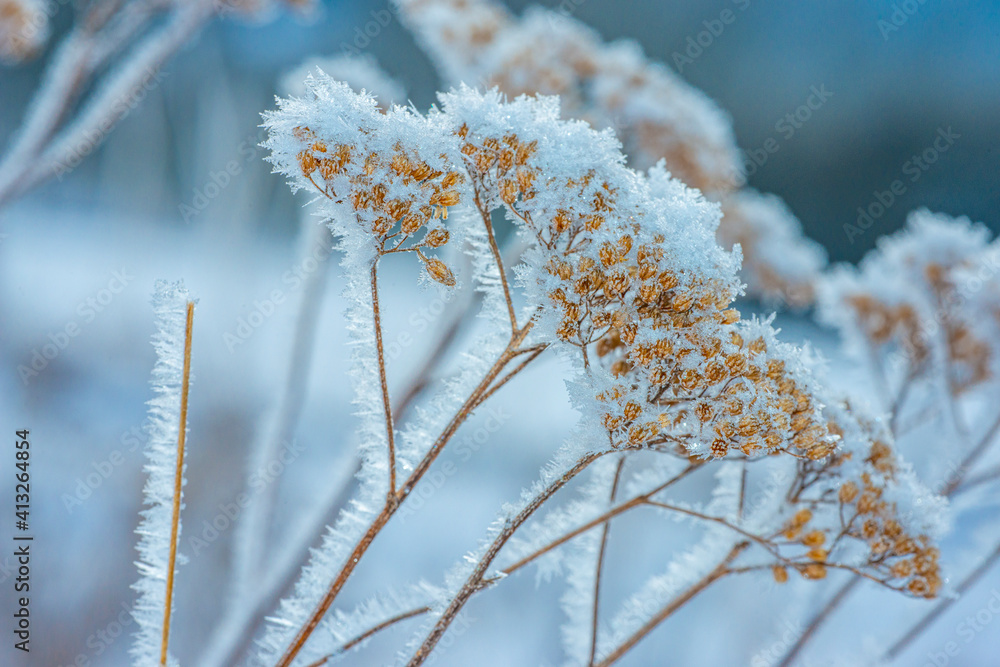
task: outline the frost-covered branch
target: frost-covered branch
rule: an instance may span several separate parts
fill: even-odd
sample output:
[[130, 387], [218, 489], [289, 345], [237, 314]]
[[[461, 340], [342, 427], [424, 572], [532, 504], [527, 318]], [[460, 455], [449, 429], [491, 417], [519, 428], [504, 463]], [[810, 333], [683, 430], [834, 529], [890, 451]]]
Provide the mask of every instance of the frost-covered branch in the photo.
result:
[[170, 284], [162, 281], [157, 284], [154, 299], [157, 329], [154, 344], [158, 358], [151, 377], [156, 397], [150, 401], [149, 439], [146, 470], [149, 476], [144, 489], [144, 502], [151, 507], [142, 511], [142, 522], [136, 532], [141, 536], [138, 547], [140, 580], [132, 587], [140, 594], [132, 612], [139, 627], [132, 653], [136, 661], [142, 664], [175, 664], [168, 652], [174, 581], [178, 559], [177, 547], [180, 539], [180, 515], [182, 490], [184, 485], [184, 460], [190, 375], [193, 316], [194, 306], [182, 284]]
[[[141, 0], [134, 2], [103, 0], [91, 4], [82, 12], [81, 17], [56, 49], [12, 143], [0, 160], [0, 207], [50, 178], [68, 173], [100, 144], [114, 128], [160, 80], [163, 65], [213, 18], [232, 9], [219, 0], [189, 0], [173, 3], [162, 0]], [[20, 0], [6, 0], [0, 7], [0, 58], [6, 50], [3, 10], [6, 4], [16, 5]], [[254, 12], [268, 6], [266, 2], [259, 6], [236, 4], [236, 10]], [[80, 104], [81, 97], [91, 88], [93, 93]], [[40, 30], [36, 35], [43, 39], [46, 30]]]
[[[612, 452], [645, 451], [692, 462], [647, 486], [661, 492], [699, 466], [715, 463], [720, 484], [708, 508], [643, 497], [624, 507], [649, 506], [716, 524], [703, 549], [714, 559], [734, 545], [717, 530], [727, 530], [760, 546], [769, 561], [742, 566], [746, 572], [769, 568], [780, 582], [791, 568], [807, 579], [822, 579], [829, 569], [847, 569], [911, 595], [933, 597], [941, 585], [934, 542], [937, 500], [917, 483], [891, 447], [891, 434], [821, 390], [806, 352], [780, 342], [768, 321], [744, 320], [730, 304], [739, 295], [738, 256], [715, 244], [720, 210], [670, 176], [661, 165], [644, 174], [627, 167], [614, 136], [562, 118], [556, 99], [522, 97], [512, 102], [464, 87], [441, 96], [441, 106], [424, 115], [400, 107], [380, 111], [374, 101], [319, 73], [307, 80], [304, 96], [280, 101], [278, 110], [265, 116], [273, 162], [296, 188], [314, 192], [344, 251], [355, 349], [355, 381], [362, 424], [362, 486], [352, 514], [344, 514], [269, 627], [261, 657], [285, 667], [297, 659], [324, 659], [338, 650], [327, 633], [313, 637], [362, 558], [471, 413], [548, 349], [569, 359], [572, 403], [581, 414], [580, 435], [562, 451], [516, 508], [506, 507], [473, 564], [459, 564], [430, 606], [432, 620], [411, 661], [424, 662], [471, 596], [503, 579], [487, 571], [520, 527], [591, 462]], [[379, 349], [380, 323], [376, 267], [395, 254], [412, 253], [422, 262], [425, 279], [449, 289], [460, 289], [446, 252], [460, 237], [468, 240], [477, 287], [485, 293], [481, 311], [490, 326], [467, 367], [398, 438], [388, 408], [389, 383]], [[644, 636], [650, 604], [662, 605], [695, 582], [670, 570], [626, 606], [595, 653], [603, 656]], [[785, 494], [769, 493], [768, 506], [745, 512], [747, 461], [768, 461], [767, 453], [795, 468]], [[503, 213], [530, 246], [509, 282], [492, 233], [492, 216]], [[620, 507], [593, 512], [584, 526], [559, 524], [507, 573], [625, 510]], [[392, 469], [411, 471], [396, 489]], [[914, 502], [925, 507], [918, 517], [906, 514]], [[520, 318], [513, 304], [528, 302]], [[405, 612], [398, 609], [374, 626]]]

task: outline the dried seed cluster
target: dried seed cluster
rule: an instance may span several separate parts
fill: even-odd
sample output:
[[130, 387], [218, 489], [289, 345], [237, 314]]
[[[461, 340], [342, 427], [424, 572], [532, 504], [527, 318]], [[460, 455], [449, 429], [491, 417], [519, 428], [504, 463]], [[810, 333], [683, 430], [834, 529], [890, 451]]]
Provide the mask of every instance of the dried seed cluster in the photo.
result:
[[989, 242], [989, 231], [964, 219], [956, 219], [922, 210], [911, 214], [906, 230], [882, 240], [878, 249], [865, 258], [859, 269], [841, 268], [822, 283], [822, 317], [841, 329], [847, 339], [877, 354], [895, 350], [907, 360], [906, 374], [912, 378], [943, 368], [951, 394], [957, 395], [980, 386], [996, 374], [1000, 350], [990, 343], [1000, 332], [1000, 244]]
[[[398, 107], [383, 112], [371, 97], [355, 95], [346, 85], [325, 77], [307, 80], [307, 95], [301, 99], [283, 100], [279, 127], [274, 126], [269, 144], [280, 169], [295, 178], [296, 186], [314, 189], [331, 202], [335, 217], [354, 220], [367, 233], [377, 255], [414, 251], [421, 259], [430, 279], [451, 287], [457, 282], [450, 268], [440, 259], [429, 254], [447, 245], [452, 234], [444, 226], [450, 208], [460, 204], [465, 177], [448, 152], [454, 148], [422, 116]], [[311, 111], [314, 105], [324, 103], [342, 114], [331, 123], [317, 122]]]
[[[848, 405], [832, 410], [830, 430], [843, 438], [844, 447], [824, 461], [802, 461], [789, 499], [802, 507], [786, 521], [780, 532], [782, 561], [774, 568], [775, 581], [787, 581], [787, 568], [792, 567], [807, 579], [822, 579], [833, 561], [831, 555], [838, 550], [848, 553], [861, 551], [859, 558], [850, 559], [852, 565], [888, 586], [918, 597], [936, 597], [943, 584], [938, 558], [939, 554], [930, 535], [919, 528], [922, 520], [929, 525], [938, 510], [930, 500], [923, 511], [928, 516], [913, 516], [915, 510], [907, 509], [909, 516], [890, 497], [906, 480], [899, 479], [904, 474], [886, 436], [874, 422], [858, 422]], [[906, 525], [918, 526], [915, 532]]]
[[[545, 303], [556, 339], [579, 349], [587, 367], [605, 374], [597, 395], [612, 442], [633, 447], [677, 443], [690, 453], [721, 458], [734, 449], [749, 455], [784, 449], [809, 458], [824, 458], [835, 444], [797, 367], [789, 368], [785, 357], [796, 353], [774, 340], [770, 327], [740, 323], [740, 313], [730, 307], [739, 290], [732, 259], [711, 240], [719, 215], [696, 194], [670, 179], [661, 167], [652, 171], [649, 180], [623, 166], [617, 148], [607, 145], [607, 137], [581, 125], [559, 121], [554, 110], [522, 100], [511, 105], [520, 127], [483, 120], [470, 91], [444, 97], [447, 111], [456, 114], [455, 131], [477, 205], [485, 216], [498, 206], [534, 240], [539, 251], [532, 261], [544, 275], [535, 278], [538, 295]], [[689, 224], [702, 235], [686, 239], [663, 232], [672, 223], [657, 217], [656, 211], [683, 202], [705, 218]], [[554, 146], [547, 137], [570, 133], [564, 145]], [[689, 266], [680, 258], [688, 254], [697, 256]], [[477, 122], [462, 122], [463, 113]], [[696, 246], [706, 248], [700, 258]]]

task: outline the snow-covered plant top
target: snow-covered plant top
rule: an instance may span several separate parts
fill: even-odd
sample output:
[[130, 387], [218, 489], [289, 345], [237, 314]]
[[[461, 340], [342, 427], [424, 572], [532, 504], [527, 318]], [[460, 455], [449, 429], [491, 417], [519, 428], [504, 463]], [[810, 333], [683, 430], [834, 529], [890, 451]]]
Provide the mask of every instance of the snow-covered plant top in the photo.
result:
[[990, 241], [989, 229], [968, 220], [922, 210], [910, 214], [906, 228], [895, 235], [879, 239], [878, 249], [868, 254], [859, 267], [841, 266], [824, 278], [820, 291], [820, 314], [825, 321], [838, 328], [852, 351], [862, 354], [896, 352], [905, 359], [893, 380], [899, 382], [908, 377], [924, 376], [943, 368], [948, 392], [958, 395], [997, 376], [1000, 333], [1000, 297], [996, 286], [1000, 283], [1000, 243]]
[[[721, 208], [669, 175], [662, 162], [642, 173], [629, 167], [614, 134], [561, 116], [558, 98], [523, 96], [508, 102], [496, 89], [483, 92], [464, 86], [440, 96], [440, 104], [425, 115], [399, 106], [383, 110], [374, 100], [319, 72], [308, 78], [303, 96], [278, 100], [278, 110], [264, 114], [271, 160], [294, 188], [316, 193], [317, 210], [338, 237], [348, 278], [359, 409], [365, 423], [363, 486], [354, 512], [342, 518], [269, 627], [260, 656], [279, 665], [336, 654], [348, 615], [338, 614], [328, 632], [312, 636], [373, 539], [408, 496], [465, 416], [542, 352], [554, 349], [571, 361], [570, 395], [582, 418], [575, 434], [518, 504], [507, 506], [482, 548], [454, 570], [426, 604], [416, 615], [429, 615], [409, 664], [424, 662], [468, 599], [514, 569], [489, 570], [519, 527], [576, 475], [604, 456], [646, 451], [681, 465], [663, 468], [642, 502], [721, 526], [705, 545], [707, 557], [722, 559], [715, 575], [764, 570], [783, 582], [791, 569], [807, 579], [823, 578], [829, 568], [845, 569], [914, 596], [933, 597], [942, 585], [933, 538], [940, 532], [942, 503], [920, 485], [896, 455], [888, 429], [835, 398], [828, 398], [812, 374], [812, 361], [802, 350], [779, 341], [769, 321], [744, 320], [731, 304], [741, 291], [738, 251], [726, 252], [714, 240]], [[403, 252], [419, 256], [426, 276], [442, 289], [464, 289], [449, 263], [459, 251], [471, 252], [478, 289], [487, 293], [482, 313], [494, 326], [460, 380], [451, 383], [417, 425], [397, 434], [389, 402], [382, 347], [378, 270], [381, 261]], [[664, 491], [680, 476], [719, 465], [714, 500], [704, 507], [668, 503]], [[744, 515], [747, 466], [785, 470], [783, 490]], [[498, 213], [513, 223], [527, 248], [509, 278], [492, 228]], [[602, 664], [609, 664], [648, 629], [627, 604]], [[536, 546], [557, 538], [543, 519], [530, 538]], [[500, 373], [513, 361], [521, 362], [507, 376]], [[373, 626], [392, 619], [368, 618]]]

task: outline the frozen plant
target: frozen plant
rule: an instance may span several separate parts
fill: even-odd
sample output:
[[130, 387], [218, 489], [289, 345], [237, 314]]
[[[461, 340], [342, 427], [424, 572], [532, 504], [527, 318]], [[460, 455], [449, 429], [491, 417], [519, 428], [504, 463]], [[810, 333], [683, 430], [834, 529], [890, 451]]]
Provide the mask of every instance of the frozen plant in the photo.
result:
[[[996, 521], [977, 519], [985, 509], [991, 516], [997, 503], [995, 481], [1000, 475], [996, 452], [1000, 429], [1000, 412], [997, 407], [1000, 346], [1000, 242], [990, 239], [990, 231], [980, 224], [921, 209], [910, 214], [905, 230], [878, 241], [878, 248], [867, 255], [858, 267], [838, 266], [819, 284], [819, 318], [838, 329], [849, 353], [866, 368], [879, 392], [897, 448], [914, 464], [920, 476], [950, 500], [954, 525], [981, 538], [976, 545], [956, 544], [946, 558], [966, 571], [954, 588], [959, 594], [968, 591], [1000, 556], [1000, 545], [995, 542]], [[781, 664], [790, 664], [822, 624], [851, 599], [847, 595], [861, 584], [856, 578], [845, 584], [825, 605]], [[946, 600], [911, 626], [884, 654], [893, 659], [954, 599]]]
[[[265, 115], [271, 159], [295, 190], [311, 191], [343, 254], [353, 351], [355, 402], [362, 423], [360, 489], [301, 574], [294, 592], [269, 619], [257, 659], [263, 664], [323, 664], [396, 622], [422, 617], [407, 653], [410, 666], [424, 663], [470, 599], [539, 557], [566, 548], [572, 600], [580, 597], [602, 566], [592, 549], [578, 548], [573, 539], [604, 528], [621, 510], [612, 491], [620, 487], [633, 496], [623, 507], [646, 507], [699, 524], [705, 532], [697, 547], [666, 555], [669, 568], [630, 597], [602, 635], [567, 629], [568, 653], [576, 664], [611, 665], [695, 595], [729, 574], [759, 572], [783, 582], [794, 572], [808, 580], [822, 579], [830, 569], [843, 569], [912, 596], [935, 597], [942, 585], [935, 545], [941, 505], [901, 462], [885, 425], [824, 394], [803, 351], [778, 341], [769, 322], [743, 320], [731, 304], [740, 292], [738, 252], [726, 252], [714, 241], [720, 208], [670, 176], [661, 163], [644, 173], [628, 167], [613, 134], [561, 117], [557, 98], [523, 96], [509, 103], [495, 90], [483, 93], [464, 86], [440, 97], [440, 106], [423, 115], [401, 106], [382, 111], [373, 98], [319, 73], [307, 79], [304, 96], [279, 100], [279, 109]], [[502, 510], [483, 543], [434, 586], [418, 583], [406, 593], [388, 594], [356, 612], [334, 611], [334, 604], [357, 566], [468, 417], [544, 353], [562, 356], [573, 369], [567, 380], [581, 422], [529, 490]], [[470, 347], [461, 373], [424, 399], [421, 412], [401, 423], [392, 405], [383, 342], [379, 267], [402, 253], [417, 257], [423, 279], [443, 290], [482, 290], [481, 318], [490, 326]], [[506, 216], [528, 247], [513, 271], [506, 266], [493, 229], [495, 215]], [[711, 483], [707, 497], [697, 502], [672, 499], [667, 491], [704, 475]], [[594, 465], [582, 500], [551, 510], [560, 491]], [[471, 254], [474, 286], [458, 282], [453, 248]], [[747, 494], [763, 485], [765, 492], [748, 508]], [[596, 601], [591, 628], [600, 626]]]

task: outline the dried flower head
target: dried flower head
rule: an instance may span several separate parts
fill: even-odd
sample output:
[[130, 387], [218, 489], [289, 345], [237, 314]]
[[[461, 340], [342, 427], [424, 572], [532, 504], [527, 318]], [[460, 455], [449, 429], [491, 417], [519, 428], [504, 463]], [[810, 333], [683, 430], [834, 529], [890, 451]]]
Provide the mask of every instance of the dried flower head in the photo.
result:
[[[382, 254], [440, 248], [448, 242], [449, 234], [442, 227], [450, 208], [460, 204], [464, 177], [455, 164], [455, 144], [426, 118], [400, 106], [383, 112], [369, 95], [358, 93], [320, 72], [307, 78], [304, 97], [279, 100], [279, 111], [266, 114], [265, 121], [271, 134], [267, 143], [278, 170], [292, 178], [293, 188], [312, 188], [328, 200], [330, 217], [354, 222], [366, 233], [376, 253]], [[432, 278], [445, 285], [454, 285], [454, 277], [442, 261], [420, 254]]]
[[1000, 351], [994, 342], [1000, 339], [1000, 254], [996, 242], [989, 244], [989, 230], [964, 218], [954, 218], [921, 210], [910, 215], [906, 229], [880, 241], [879, 248], [868, 255], [858, 268], [841, 267], [823, 280], [820, 292], [821, 318], [840, 329], [851, 348], [866, 355], [896, 352], [907, 360], [905, 374], [914, 377], [942, 368], [949, 391], [955, 396], [983, 384], [996, 374]]

